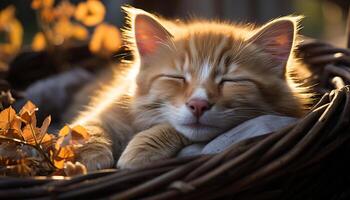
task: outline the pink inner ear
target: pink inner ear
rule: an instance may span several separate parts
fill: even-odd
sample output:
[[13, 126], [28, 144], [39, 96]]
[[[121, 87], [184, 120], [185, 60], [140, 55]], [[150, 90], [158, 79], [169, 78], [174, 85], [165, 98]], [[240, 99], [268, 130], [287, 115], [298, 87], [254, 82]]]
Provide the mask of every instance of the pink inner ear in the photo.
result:
[[264, 51], [272, 55], [274, 59], [282, 62], [286, 62], [290, 54], [292, 48], [294, 37], [294, 25], [291, 21], [285, 20], [283, 21], [278, 21], [271, 24], [264, 28], [256, 34], [256, 37], [253, 42], [259, 46], [263, 47]]
[[135, 37], [138, 50], [141, 56], [147, 55], [153, 53], [158, 47], [161, 43], [167, 42], [169, 35], [165, 29], [157, 22], [149, 16], [145, 15], [138, 15], [135, 19]]

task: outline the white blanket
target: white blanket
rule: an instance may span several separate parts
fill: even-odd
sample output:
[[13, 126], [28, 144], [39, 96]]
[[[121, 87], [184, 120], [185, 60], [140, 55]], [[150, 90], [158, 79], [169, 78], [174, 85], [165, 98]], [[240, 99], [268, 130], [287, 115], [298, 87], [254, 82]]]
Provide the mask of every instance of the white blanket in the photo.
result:
[[224, 133], [218, 136], [212, 140], [207, 143], [198, 143], [190, 145], [184, 148], [178, 153], [178, 157], [188, 156], [202, 154], [212, 154], [221, 152], [233, 144], [241, 141], [245, 139], [266, 134], [280, 129], [296, 121], [298, 119], [290, 117], [273, 115], [263, 115], [247, 121]]

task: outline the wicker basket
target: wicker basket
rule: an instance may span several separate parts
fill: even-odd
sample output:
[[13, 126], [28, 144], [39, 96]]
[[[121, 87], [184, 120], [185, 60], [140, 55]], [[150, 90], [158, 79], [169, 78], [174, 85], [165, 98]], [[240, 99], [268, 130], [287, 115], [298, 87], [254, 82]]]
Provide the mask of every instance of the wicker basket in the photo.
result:
[[215, 155], [198, 156], [165, 160], [140, 169], [130, 170], [124, 170], [110, 169], [72, 178], [68, 177], [44, 177], [22, 178], [0, 177], [0, 199], [31, 198], [49, 199], [94, 198], [129, 199], [241, 199], [350, 199], [350, 157], [348, 153], [350, 149], [350, 86], [345, 85], [350, 83], [350, 49], [336, 48], [328, 44], [317, 41], [307, 40], [299, 46], [299, 55], [311, 66], [314, 73], [314, 79], [319, 82], [316, 89], [324, 95], [306, 116], [296, 123], [276, 132], [248, 139], [233, 145], [223, 152]]

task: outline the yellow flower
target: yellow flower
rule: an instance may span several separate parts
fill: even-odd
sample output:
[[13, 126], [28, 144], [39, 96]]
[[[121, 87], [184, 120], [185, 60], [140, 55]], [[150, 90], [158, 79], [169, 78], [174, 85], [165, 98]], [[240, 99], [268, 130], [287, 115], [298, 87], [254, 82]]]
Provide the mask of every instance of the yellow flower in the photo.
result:
[[23, 35], [23, 29], [21, 24], [17, 19], [13, 19], [9, 25], [9, 41], [12, 47], [12, 53], [17, 52], [20, 48], [22, 43]]
[[121, 46], [122, 42], [121, 41], [121, 35], [118, 29], [112, 25], [111, 25], [104, 23], [96, 27], [91, 40], [89, 46], [90, 51], [94, 53], [102, 53], [100, 54], [111, 53], [117, 51]]
[[52, 7], [54, 3], [54, 0], [32, 0], [31, 7], [36, 10], [39, 9]]
[[12, 4], [11, 6], [9, 6], [0, 12], [0, 31], [4, 30], [8, 24], [9, 24], [12, 19], [14, 19], [15, 8]]
[[74, 25], [73, 26], [73, 31], [72, 36], [74, 39], [81, 40], [85, 40], [87, 39], [89, 35], [88, 31], [85, 27], [81, 25], [76, 24]]
[[87, 2], [85, 2], [79, 3], [75, 12], [75, 18], [79, 21], [88, 26], [94, 26], [103, 21], [106, 11], [104, 5], [100, 1], [94, 0], [87, 0]]
[[53, 29], [55, 34], [64, 38], [68, 38], [71, 37], [73, 31], [72, 28], [72, 24], [70, 20], [66, 18], [62, 18], [58, 20]]
[[48, 7], [47, 8], [43, 8], [40, 12], [40, 16], [43, 21], [46, 22], [53, 22], [55, 18], [55, 13], [53, 9], [54, 8]]
[[21, 46], [23, 37], [23, 29], [21, 24], [14, 16], [15, 8], [12, 6], [10, 6], [0, 12], [0, 31], [1, 31], [5, 32], [7, 40], [5, 44], [0, 44], [0, 54], [5, 55], [12, 55], [18, 52]]
[[54, 15], [59, 18], [64, 17], [69, 18], [73, 16], [75, 11], [75, 6], [68, 1], [66, 0], [62, 0], [57, 6], [54, 11], [55, 14]]
[[74, 24], [67, 18], [60, 18], [55, 24], [54, 29], [53, 27], [54, 39], [54, 44], [59, 45], [66, 41], [70, 39], [83, 40], [87, 39], [89, 35], [88, 30], [83, 26], [78, 24]]
[[46, 47], [46, 41], [43, 33], [42, 32], [38, 32], [34, 37], [32, 42], [31, 47], [33, 51], [41, 51], [45, 49]]

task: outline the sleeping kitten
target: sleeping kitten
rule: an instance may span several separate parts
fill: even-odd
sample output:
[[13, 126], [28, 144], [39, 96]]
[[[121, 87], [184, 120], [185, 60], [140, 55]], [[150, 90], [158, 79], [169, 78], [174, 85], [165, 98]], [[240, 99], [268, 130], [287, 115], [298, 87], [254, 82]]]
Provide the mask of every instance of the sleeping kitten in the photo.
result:
[[[79, 149], [78, 160], [87, 166], [88, 170], [93, 170], [112, 167], [116, 159], [118, 167], [125, 168], [139, 167], [155, 161], [175, 156], [180, 149], [194, 142], [208, 141], [247, 120], [263, 114], [278, 114], [296, 117], [302, 116], [309, 101], [309, 95], [305, 89], [297, 86], [289, 74], [298, 64], [293, 53], [296, 43], [296, 33], [298, 17], [283, 17], [256, 28], [250, 25], [240, 25], [210, 21], [193, 21], [185, 22], [165, 20], [138, 9], [129, 7], [124, 8], [128, 14], [131, 27], [125, 34], [128, 45], [136, 57], [132, 63], [125, 63], [116, 69], [112, 78], [100, 88], [96, 82], [79, 97], [87, 99], [87, 92], [95, 91], [88, 109], [80, 114], [73, 124], [80, 124], [86, 126], [92, 136], [88, 144]], [[102, 74], [101, 80], [109, 76]]]

